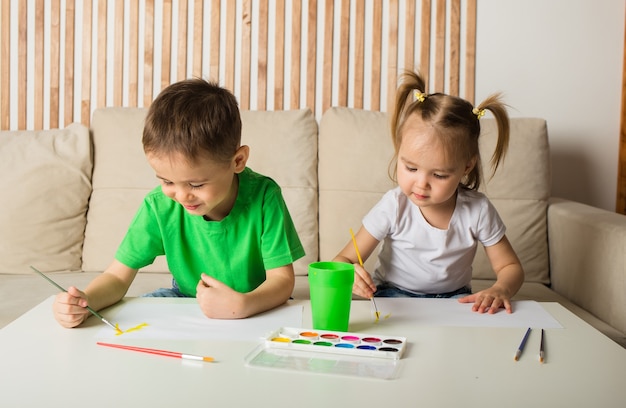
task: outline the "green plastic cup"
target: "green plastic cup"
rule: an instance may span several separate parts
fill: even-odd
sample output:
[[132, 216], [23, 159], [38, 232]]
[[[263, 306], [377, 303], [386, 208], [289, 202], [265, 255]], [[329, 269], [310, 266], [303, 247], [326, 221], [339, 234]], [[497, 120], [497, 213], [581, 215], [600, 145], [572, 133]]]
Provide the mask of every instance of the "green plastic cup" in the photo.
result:
[[355, 269], [353, 264], [338, 262], [319, 262], [310, 264], [308, 277], [309, 285], [313, 328], [320, 330], [348, 331], [349, 320]]

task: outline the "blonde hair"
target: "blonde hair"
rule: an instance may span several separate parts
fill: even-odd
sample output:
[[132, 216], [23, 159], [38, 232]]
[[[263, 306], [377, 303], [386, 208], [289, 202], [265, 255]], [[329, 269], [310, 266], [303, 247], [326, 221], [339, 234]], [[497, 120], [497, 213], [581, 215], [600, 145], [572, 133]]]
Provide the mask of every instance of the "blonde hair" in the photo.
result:
[[412, 72], [406, 72], [401, 77], [401, 83], [397, 91], [395, 108], [391, 120], [391, 134], [394, 146], [394, 156], [390, 165], [390, 176], [395, 182], [397, 167], [398, 153], [402, 140], [402, 132], [407, 119], [412, 115], [419, 115], [422, 121], [432, 126], [447, 152], [460, 160], [468, 161], [475, 157], [477, 163], [461, 182], [465, 188], [477, 190], [481, 183], [481, 166], [478, 141], [480, 134], [480, 119], [486, 110], [490, 111], [496, 119], [498, 131], [497, 145], [491, 158], [492, 177], [506, 154], [509, 140], [509, 120], [505, 105], [501, 101], [501, 94], [493, 94], [486, 98], [482, 103], [475, 107], [469, 102], [461, 98], [441, 93], [426, 94], [424, 81], [419, 74]]

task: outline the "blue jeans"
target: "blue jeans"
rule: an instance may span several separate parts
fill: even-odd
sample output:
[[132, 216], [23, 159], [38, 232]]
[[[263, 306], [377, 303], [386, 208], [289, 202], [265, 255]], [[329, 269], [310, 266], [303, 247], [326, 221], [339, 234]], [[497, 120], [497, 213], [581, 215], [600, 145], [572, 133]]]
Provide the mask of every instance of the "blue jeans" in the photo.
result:
[[145, 294], [141, 297], [175, 297], [184, 298], [189, 297], [181, 292], [175, 279], [172, 279], [172, 288], [160, 288]]
[[399, 298], [403, 297], [424, 298], [462, 298], [472, 293], [471, 288], [472, 287], [466, 286], [451, 292], [436, 294], [417, 294], [403, 290], [385, 282], [377, 286], [377, 290], [374, 294], [375, 297], [384, 297]]

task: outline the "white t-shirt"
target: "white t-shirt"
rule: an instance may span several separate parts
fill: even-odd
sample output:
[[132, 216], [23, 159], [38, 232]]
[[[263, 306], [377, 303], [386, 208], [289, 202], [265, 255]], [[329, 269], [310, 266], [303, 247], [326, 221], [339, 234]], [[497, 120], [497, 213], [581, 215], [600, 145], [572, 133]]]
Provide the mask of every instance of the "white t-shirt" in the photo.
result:
[[375, 283], [388, 282], [401, 289], [420, 294], [434, 294], [450, 292], [469, 285], [472, 277], [472, 265], [478, 242], [485, 246], [491, 246], [499, 242], [505, 234], [506, 228], [494, 207], [483, 193], [459, 188], [456, 205], [447, 230], [438, 229], [429, 224], [422, 215], [420, 208], [411, 202], [398, 187], [387, 192], [363, 219], [363, 227], [379, 241], [384, 240], [375, 269], [374, 278]]

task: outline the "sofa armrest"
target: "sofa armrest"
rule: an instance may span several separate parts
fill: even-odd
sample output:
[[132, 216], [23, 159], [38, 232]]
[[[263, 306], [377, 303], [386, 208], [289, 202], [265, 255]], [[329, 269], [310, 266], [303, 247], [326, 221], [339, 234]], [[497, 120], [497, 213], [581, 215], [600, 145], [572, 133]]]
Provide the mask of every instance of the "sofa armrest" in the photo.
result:
[[551, 198], [548, 208], [548, 228], [551, 280], [552, 287], [555, 291], [622, 332], [626, 331], [626, 216], [572, 201]]

